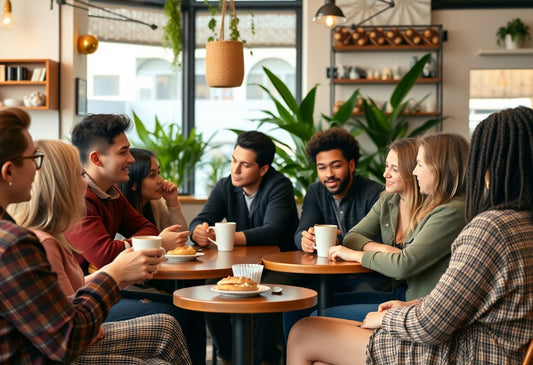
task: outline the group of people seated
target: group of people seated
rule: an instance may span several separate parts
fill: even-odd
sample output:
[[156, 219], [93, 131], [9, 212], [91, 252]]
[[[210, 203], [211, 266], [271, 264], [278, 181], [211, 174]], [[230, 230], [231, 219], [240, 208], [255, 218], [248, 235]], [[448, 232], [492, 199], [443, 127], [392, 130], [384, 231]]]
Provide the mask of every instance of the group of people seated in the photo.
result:
[[[316, 166], [319, 180], [307, 188], [300, 216], [297, 209], [291, 181], [272, 166], [276, 149], [272, 140], [258, 130], [239, 133], [232, 156], [230, 175], [218, 182], [198, 216], [188, 223], [181, 209], [176, 185], [161, 178], [157, 156], [147, 150], [131, 148], [126, 134], [131, 124], [126, 115], [88, 114], [72, 129], [72, 144], [56, 140], [33, 140], [29, 132], [30, 116], [21, 109], [10, 108], [0, 111], [0, 301], [0, 363], [35, 364], [52, 362], [130, 364], [205, 364], [206, 324], [223, 364], [232, 364], [231, 315], [188, 312], [173, 305], [169, 283], [153, 279], [159, 264], [166, 260], [159, 249], [133, 251], [131, 237], [137, 235], [160, 235], [165, 251], [191, 243], [206, 247], [215, 236], [208, 227], [225, 219], [236, 223], [235, 245], [278, 245], [281, 251], [315, 252], [314, 224], [335, 224], [338, 228], [338, 244], [329, 249], [329, 260], [355, 261], [372, 270], [373, 274], [336, 275], [334, 279], [331, 305], [323, 317], [317, 316], [316, 309], [256, 315], [254, 332], [255, 364], [279, 364], [283, 355], [278, 342], [287, 341], [286, 364], [392, 364], [397, 363], [520, 364], [533, 334], [533, 269], [533, 110], [523, 106], [493, 114], [478, 125], [469, 144], [464, 137], [446, 132], [395, 141], [390, 146], [383, 173], [385, 187], [355, 173], [360, 154], [357, 140], [343, 128], [335, 127], [315, 133], [305, 150]], [[297, 285], [317, 289], [316, 276], [264, 271], [261, 283]]]

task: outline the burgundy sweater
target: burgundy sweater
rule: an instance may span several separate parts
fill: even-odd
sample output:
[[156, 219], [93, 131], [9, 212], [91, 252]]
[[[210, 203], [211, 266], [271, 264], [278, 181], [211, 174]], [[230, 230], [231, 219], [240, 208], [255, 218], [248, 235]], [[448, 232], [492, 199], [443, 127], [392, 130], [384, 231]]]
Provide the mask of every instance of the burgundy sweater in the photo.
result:
[[132, 235], [158, 235], [159, 233], [156, 227], [133, 208], [133, 207], [116, 187], [112, 187], [111, 195], [104, 199], [100, 198], [94, 190], [94, 183], [89, 185], [85, 196], [86, 206], [86, 214], [81, 224], [74, 227], [67, 232], [67, 239], [77, 248], [83, 252], [77, 256], [78, 261], [87, 275], [89, 262], [99, 268], [113, 261], [118, 254], [125, 249], [124, 241], [114, 239], [117, 233], [129, 239]]

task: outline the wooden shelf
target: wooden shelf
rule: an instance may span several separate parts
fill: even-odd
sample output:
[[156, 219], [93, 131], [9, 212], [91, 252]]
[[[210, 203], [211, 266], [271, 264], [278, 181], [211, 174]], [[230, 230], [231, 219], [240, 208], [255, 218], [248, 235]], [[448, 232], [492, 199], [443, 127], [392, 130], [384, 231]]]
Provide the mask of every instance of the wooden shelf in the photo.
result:
[[382, 51], [396, 51], [400, 52], [413, 51], [436, 51], [440, 49], [440, 44], [436, 45], [429, 45], [425, 44], [420, 46], [404, 45], [400, 45], [396, 46], [388, 45], [379, 46], [371, 45], [358, 46], [354, 45], [344, 46], [333, 46], [333, 50], [337, 52], [354, 52], [367, 51], [371, 52]]
[[34, 92], [40, 92], [46, 96], [46, 103], [42, 106], [31, 107], [19, 106], [22, 108], [32, 110], [57, 110], [59, 97], [58, 90], [59, 76], [58, 78], [59, 66], [58, 62], [48, 59], [0, 59], [0, 65], [15, 67], [25, 67], [28, 71], [27, 77], [31, 79], [33, 72], [38, 68], [45, 68], [46, 72], [45, 81], [16, 80], [0, 81], [0, 101], [10, 98], [21, 100], [26, 96]]
[[483, 56], [504, 56], [527, 55], [533, 55], [533, 48], [517, 48], [519, 49], [514, 49], [510, 50], [506, 49], [481, 49], [478, 51], [478, 55]]
[[[336, 79], [332, 79], [334, 84], [396, 84], [400, 82], [400, 80], [388, 79], [390, 80], [370, 79], [366, 79], [362, 78], [358, 79]], [[420, 78], [416, 83], [427, 83], [432, 84], [441, 82], [441, 78]]]

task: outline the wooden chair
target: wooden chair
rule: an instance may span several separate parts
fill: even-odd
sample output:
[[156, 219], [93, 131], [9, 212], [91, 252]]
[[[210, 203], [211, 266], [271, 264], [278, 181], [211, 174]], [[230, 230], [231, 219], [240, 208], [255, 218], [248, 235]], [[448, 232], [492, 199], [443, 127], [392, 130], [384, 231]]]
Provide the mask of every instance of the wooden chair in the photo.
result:
[[524, 360], [523, 359], [522, 365], [533, 365], [533, 339], [532, 339], [528, 347]]

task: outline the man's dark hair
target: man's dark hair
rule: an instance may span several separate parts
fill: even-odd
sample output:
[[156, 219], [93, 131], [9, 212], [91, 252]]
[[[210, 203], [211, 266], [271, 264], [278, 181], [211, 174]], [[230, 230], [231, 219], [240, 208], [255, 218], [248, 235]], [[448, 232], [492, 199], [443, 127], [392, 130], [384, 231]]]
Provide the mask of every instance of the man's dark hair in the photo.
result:
[[273, 161], [276, 149], [274, 144], [271, 138], [261, 132], [255, 131], [248, 131], [239, 133], [235, 147], [240, 146], [241, 148], [253, 150], [256, 155], [256, 161], [260, 167], [267, 165], [271, 165]]
[[72, 144], [78, 148], [82, 165], [87, 162], [89, 155], [92, 150], [96, 149], [103, 153], [107, 152], [109, 148], [114, 142], [115, 137], [122, 133], [125, 133], [131, 126], [131, 122], [128, 116], [119, 114], [87, 114], [79, 123], [75, 125], [72, 131]]
[[316, 132], [308, 142], [306, 146], [306, 152], [309, 158], [316, 164], [316, 157], [318, 153], [335, 149], [339, 149], [342, 151], [344, 158], [348, 161], [353, 159], [356, 165], [360, 157], [360, 153], [358, 143], [352, 134], [340, 127], [335, 127], [327, 130]]

